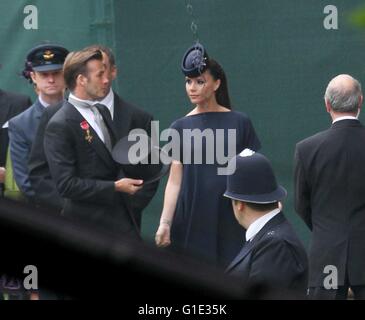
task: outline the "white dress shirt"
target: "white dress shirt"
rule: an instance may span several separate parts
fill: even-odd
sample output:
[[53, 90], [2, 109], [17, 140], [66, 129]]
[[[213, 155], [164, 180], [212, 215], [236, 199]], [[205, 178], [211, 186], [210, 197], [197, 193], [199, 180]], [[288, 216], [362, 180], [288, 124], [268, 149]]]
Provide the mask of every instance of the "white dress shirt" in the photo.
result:
[[[76, 106], [74, 106], [80, 113], [91, 126], [95, 131], [101, 140], [105, 143], [104, 138], [104, 136], [98, 124], [96, 123], [94, 114], [90, 108], [84, 108]], [[95, 105], [93, 104], [101, 103], [108, 97], [110, 93], [108, 94], [106, 98], [101, 101], [96, 101], [84, 100], [77, 98], [74, 94], [70, 93], [69, 97], [73, 97], [71, 98], [80, 101], [86, 103], [90, 105]]]
[[279, 213], [280, 213], [280, 209], [278, 208], [277, 208], [268, 213], [254, 221], [248, 228], [246, 232], [246, 241], [251, 241], [254, 237], [271, 219]]

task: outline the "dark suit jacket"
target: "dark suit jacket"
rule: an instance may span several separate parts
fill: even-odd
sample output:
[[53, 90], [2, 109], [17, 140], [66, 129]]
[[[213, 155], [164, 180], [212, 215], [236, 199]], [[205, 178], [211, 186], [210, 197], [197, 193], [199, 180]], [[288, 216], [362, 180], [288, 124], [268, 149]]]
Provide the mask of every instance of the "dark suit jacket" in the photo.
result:
[[3, 125], [9, 120], [25, 110], [32, 104], [30, 98], [26, 96], [5, 91], [0, 89], [0, 166], [4, 166], [5, 164], [7, 148], [8, 148], [8, 138], [7, 129], [2, 129]]
[[241, 251], [227, 268], [226, 272], [239, 277], [242, 282], [246, 285], [262, 285], [268, 288], [290, 290], [301, 295], [305, 295], [307, 286], [308, 267], [307, 256], [303, 246], [297, 237], [293, 229], [282, 213], [279, 213], [270, 220], [267, 223], [250, 242], [246, 243]]
[[[150, 114], [123, 100], [114, 92], [114, 116], [113, 121], [118, 136], [118, 140], [128, 135], [131, 130], [139, 128], [145, 130], [150, 136], [151, 130], [151, 122], [153, 119]], [[141, 218], [143, 209], [147, 206], [153, 197], [157, 190], [159, 183], [158, 181], [147, 185], [142, 188], [142, 189], [132, 196], [127, 195], [130, 201], [137, 225], [141, 228]]]
[[87, 135], [86, 130], [82, 129], [80, 124], [85, 120], [75, 107], [66, 101], [59, 111], [52, 117], [47, 126], [44, 139], [44, 148], [51, 174], [55, 182], [58, 191], [65, 200], [63, 214], [71, 218], [92, 223], [107, 230], [134, 236], [138, 236], [138, 230], [128, 202], [123, 193], [116, 192], [114, 184], [118, 174], [119, 168], [112, 158], [110, 153], [91, 126], [89, 130], [92, 137], [90, 142], [85, 139]]
[[19, 188], [22, 192], [25, 195], [31, 200], [34, 196], [34, 191], [31, 186], [29, 179], [28, 161], [32, 146], [41, 116], [45, 109], [38, 100], [29, 108], [9, 121], [9, 129], [10, 151], [13, 168], [13, 172], [14, 178]]
[[364, 181], [365, 173], [365, 127], [357, 120], [343, 120], [333, 124], [330, 129], [319, 133], [298, 143], [295, 152], [295, 204], [296, 210], [312, 231], [312, 239], [309, 254], [310, 268], [309, 287], [323, 286], [324, 278], [329, 275], [323, 271], [327, 265], [334, 265], [338, 271], [338, 285], [343, 285], [347, 271], [351, 285], [365, 285], [365, 185]]
[[63, 200], [59, 193], [51, 176], [46, 156], [44, 150], [44, 136], [47, 124], [56, 112], [61, 108], [65, 101], [63, 101], [55, 105], [49, 106], [43, 111], [33, 143], [28, 163], [29, 174], [29, 178], [32, 188], [35, 193], [34, 200], [39, 204], [61, 211], [63, 204]]

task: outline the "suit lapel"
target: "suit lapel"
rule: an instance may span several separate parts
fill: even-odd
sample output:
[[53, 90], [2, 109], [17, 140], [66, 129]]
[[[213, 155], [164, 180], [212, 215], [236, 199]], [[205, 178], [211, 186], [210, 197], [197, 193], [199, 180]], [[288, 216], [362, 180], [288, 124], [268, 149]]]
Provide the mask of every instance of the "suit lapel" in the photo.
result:
[[230, 271], [231, 270], [239, 263], [245, 258], [252, 249], [253, 248], [254, 240], [253, 240], [249, 242], [246, 241], [243, 247], [239, 253], [228, 267], [226, 271]]
[[[98, 134], [94, 130], [90, 124], [89, 126], [90, 134], [92, 138], [89, 143], [85, 138], [85, 143], [88, 143], [106, 164], [110, 166], [112, 164], [114, 167], [115, 163], [109, 151], [106, 147], [103, 141], [99, 138]], [[65, 108], [67, 108], [67, 119], [72, 123], [75, 128], [77, 133], [84, 136], [86, 135], [86, 131], [81, 128], [81, 122], [86, 121], [83, 117], [72, 104], [66, 102]]]
[[[105, 161], [107, 165], [110, 165], [112, 162], [114, 166], [115, 165], [110, 152], [109, 151], [106, 147], [103, 141], [101, 140], [96, 132], [90, 125], [90, 131], [93, 138], [90, 143], [90, 145], [101, 158]], [[79, 124], [80, 130], [80, 132], [83, 131]]]
[[235, 266], [243, 260], [250, 252], [254, 248], [255, 244], [259, 242], [261, 238], [279, 224], [283, 222], [285, 220], [284, 216], [282, 212], [280, 212], [265, 224], [263, 228], [258, 232], [250, 242], [246, 242], [244, 246], [240, 252], [228, 267], [227, 270], [228, 271], [232, 270]]
[[34, 106], [35, 118], [40, 119], [45, 109], [45, 107], [40, 103], [39, 99], [37, 99], [34, 104]]

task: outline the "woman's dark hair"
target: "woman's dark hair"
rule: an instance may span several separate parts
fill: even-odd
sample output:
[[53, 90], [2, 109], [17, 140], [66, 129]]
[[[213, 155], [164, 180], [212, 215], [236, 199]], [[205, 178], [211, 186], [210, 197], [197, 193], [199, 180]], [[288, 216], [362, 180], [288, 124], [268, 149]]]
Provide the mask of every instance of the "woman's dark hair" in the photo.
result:
[[207, 69], [215, 80], [216, 80], [220, 79], [221, 83], [215, 94], [216, 100], [218, 104], [223, 106], [229, 109], [231, 109], [231, 105], [228, 90], [227, 79], [225, 73], [223, 69], [218, 63], [218, 62], [213, 59], [209, 59], [208, 67]]

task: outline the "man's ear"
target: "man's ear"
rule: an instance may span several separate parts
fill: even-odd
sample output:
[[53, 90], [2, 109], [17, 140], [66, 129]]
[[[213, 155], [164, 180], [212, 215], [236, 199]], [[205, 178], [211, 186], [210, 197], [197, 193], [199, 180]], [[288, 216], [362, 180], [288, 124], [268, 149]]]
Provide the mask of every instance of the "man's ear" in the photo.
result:
[[35, 72], [30, 72], [30, 75], [33, 82], [34, 83], [36, 84], [36, 76]]
[[326, 98], [325, 100], [326, 111], [329, 113], [330, 113], [332, 109], [330, 103]]
[[246, 206], [245, 202], [240, 201], [236, 201], [237, 207], [237, 208], [241, 213], [246, 207]]
[[79, 74], [76, 79], [76, 83], [79, 85], [80, 85], [84, 87], [86, 84], [87, 79], [84, 75], [80, 74]]
[[111, 69], [111, 71], [112, 81], [116, 79], [118, 71], [116, 66], [113, 66]]

